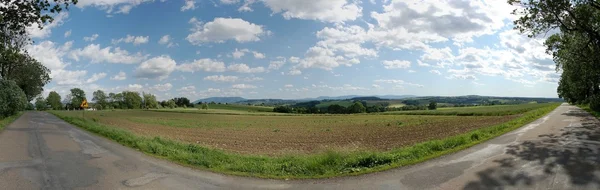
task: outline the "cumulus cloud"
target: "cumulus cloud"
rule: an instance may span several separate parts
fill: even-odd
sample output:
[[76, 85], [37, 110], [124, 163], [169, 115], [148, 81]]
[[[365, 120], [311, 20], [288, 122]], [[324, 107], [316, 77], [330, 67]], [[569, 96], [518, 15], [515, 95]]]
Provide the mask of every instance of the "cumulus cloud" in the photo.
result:
[[232, 88], [237, 89], [252, 89], [257, 88], [256, 86], [247, 84], [236, 84], [232, 85]]
[[263, 3], [275, 13], [280, 13], [286, 19], [291, 19], [293, 18], [311, 20], [317, 20], [325, 22], [337, 22], [352, 21], [362, 16], [362, 7], [359, 6], [357, 2], [345, 0], [329, 0], [325, 1], [321, 0], [304, 0], [300, 1], [296, 0], [262, 0]]
[[135, 78], [153, 79], [157, 79], [162, 80], [167, 78], [170, 74], [170, 73], [174, 71], [176, 67], [176, 62], [168, 56], [159, 56], [150, 59], [143, 62], [136, 68], [135, 73]]
[[111, 42], [114, 44], [117, 44], [122, 42], [127, 43], [131, 43], [135, 45], [138, 45], [148, 43], [149, 39], [149, 36], [132, 36], [128, 34], [125, 38], [115, 39], [114, 38]]
[[172, 37], [171, 39], [170, 35], [166, 35], [162, 36], [159, 40], [158, 43], [162, 45], [167, 45], [168, 48], [174, 47], [179, 45], [178, 44], [173, 42], [172, 41]]
[[101, 73], [96, 73], [92, 75], [93, 76], [89, 78], [86, 82], [88, 83], [92, 83], [97, 81], [107, 76], [107, 74], [103, 72]]
[[295, 87], [291, 84], [287, 84], [283, 86], [286, 88], [291, 88]]
[[213, 72], [224, 72], [226, 69], [225, 65], [223, 62], [214, 60], [212, 59], [198, 59], [200, 60], [195, 60], [189, 63], [182, 64], [177, 66], [177, 70], [185, 72], [194, 72], [198, 71]]
[[410, 67], [410, 62], [405, 60], [384, 60], [382, 63], [386, 69], [405, 69]]
[[[51, 31], [52, 29], [62, 25], [69, 15], [67, 12], [62, 12], [53, 16], [54, 20], [53, 22], [49, 22], [45, 24], [44, 24], [42, 29], [39, 28], [39, 24], [35, 23], [27, 27], [26, 26], [26, 31], [29, 37], [42, 39], [46, 38], [50, 36], [52, 32]], [[65, 33], [65, 37], [69, 36], [71, 32], [70, 33], [70, 30]]]
[[113, 63], [134, 64], [142, 61], [148, 57], [148, 55], [143, 55], [139, 52], [135, 54], [130, 54], [128, 51], [120, 49], [119, 47], [114, 48], [114, 49], [110, 46], [103, 48], [101, 48], [99, 44], [91, 44], [82, 49], [76, 49], [70, 52], [69, 57], [74, 60], [78, 61], [82, 58], [88, 59], [93, 63], [103, 63], [101, 62]]
[[126, 80], [126, 73], [122, 71], [119, 72], [119, 73], [109, 79], [114, 80], [120, 81], [121, 80]]
[[263, 67], [256, 67], [252, 68], [245, 64], [232, 64], [227, 67], [228, 70], [240, 73], [259, 73], [264, 72], [267, 70]]
[[239, 43], [259, 41], [261, 36], [268, 35], [269, 31], [265, 30], [263, 26], [254, 24], [239, 18], [222, 18], [218, 17], [211, 21], [204, 24], [195, 18], [190, 19], [190, 23], [194, 25], [191, 33], [186, 38], [189, 42], [195, 45], [200, 45], [200, 44], [213, 42], [218, 43], [222, 43], [228, 40], [234, 40]]
[[439, 75], [441, 75], [441, 72], [437, 70], [431, 70], [428, 72], [433, 73]]
[[233, 76], [215, 75], [211, 75], [213, 76], [208, 76], [204, 77], [204, 80], [212, 81], [217, 82], [234, 82], [238, 80], [238, 78], [237, 76]]
[[162, 92], [170, 91], [169, 90], [174, 86], [170, 83], [166, 83], [164, 84], [160, 84], [152, 85], [154, 86], [150, 87], [150, 90]]
[[[82, 9], [88, 7], [95, 7], [101, 10], [105, 10], [107, 14], [128, 14], [132, 8], [137, 6], [143, 3], [149, 2], [153, 2], [155, 0], [87, 0], [83, 1], [79, 1], [75, 6]], [[163, 1], [161, 0], [161, 2], [165, 2]]]
[[72, 30], [69, 30], [64, 33], [64, 37], [66, 38], [70, 36], [72, 32]]
[[408, 82], [402, 81], [404, 80], [390, 79], [380, 79], [373, 81], [376, 83], [383, 83], [399, 85], [406, 85], [418, 87], [423, 87], [423, 85]]
[[97, 39], [99, 36], [98, 34], [93, 34], [93, 35], [89, 37], [84, 37], [84, 39], [83, 37], [84, 41], [89, 42], [91, 42]]
[[196, 4], [195, 0], [185, 0], [184, 4], [181, 8], [180, 10], [183, 12], [189, 10], [194, 10], [196, 9], [195, 2]]

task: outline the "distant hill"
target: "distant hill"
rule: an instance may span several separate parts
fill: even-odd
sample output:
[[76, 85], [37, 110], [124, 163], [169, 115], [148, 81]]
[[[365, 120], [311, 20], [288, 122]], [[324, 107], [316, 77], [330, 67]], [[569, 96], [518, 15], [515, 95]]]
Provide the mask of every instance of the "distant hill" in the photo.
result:
[[199, 102], [205, 102], [226, 103], [234, 103], [244, 101], [247, 99], [240, 97], [209, 97], [211, 98], [200, 99], [193, 102], [195, 104]]

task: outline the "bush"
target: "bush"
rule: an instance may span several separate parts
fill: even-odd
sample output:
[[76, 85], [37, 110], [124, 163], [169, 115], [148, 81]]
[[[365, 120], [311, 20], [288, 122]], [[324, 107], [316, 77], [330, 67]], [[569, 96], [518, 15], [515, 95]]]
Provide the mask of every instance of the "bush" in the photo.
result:
[[16, 114], [20, 111], [24, 110], [27, 106], [28, 103], [25, 94], [14, 81], [10, 80], [4, 80], [0, 79], [0, 117], [5, 117]]
[[102, 105], [98, 104], [97, 104], [93, 107], [97, 110], [102, 110], [103, 109]]
[[590, 104], [590, 109], [594, 110], [595, 111], [600, 111], [600, 95], [593, 95], [590, 99], [589, 106]]

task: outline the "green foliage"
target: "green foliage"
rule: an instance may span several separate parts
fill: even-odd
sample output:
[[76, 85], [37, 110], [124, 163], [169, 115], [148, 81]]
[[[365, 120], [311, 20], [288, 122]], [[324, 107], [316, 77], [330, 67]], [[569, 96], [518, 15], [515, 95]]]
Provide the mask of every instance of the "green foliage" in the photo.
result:
[[20, 111], [24, 110], [27, 105], [27, 101], [25, 93], [20, 89], [14, 81], [10, 80], [6, 80], [0, 79], [0, 117], [7, 117], [16, 114]]
[[34, 104], [30, 103], [27, 103], [27, 105], [25, 109], [26, 110], [35, 110], [35, 108]]
[[362, 113], [366, 112], [366, 110], [365, 106], [361, 103], [357, 101], [357, 102], [354, 103], [354, 104], [349, 107], [347, 111], [350, 113]]
[[436, 110], [437, 108], [437, 103], [435, 101], [431, 101], [428, 106], [428, 109], [431, 110]]
[[17, 119], [21, 116], [23, 112], [19, 112], [14, 115], [8, 117], [2, 118], [0, 116], [0, 131], [6, 127], [8, 125]]
[[170, 108], [171, 109], [176, 108], [177, 106], [174, 100], [170, 100], [166, 102], [166, 107]]
[[589, 0], [568, 1], [550, 0], [533, 0], [527, 1], [513, 0], [509, 0], [509, 4], [518, 5], [519, 9], [514, 10], [514, 14], [521, 17], [514, 21], [515, 27], [523, 33], [527, 33], [531, 37], [539, 35], [544, 35], [553, 30], [558, 29], [559, 32], [554, 34], [548, 38], [544, 44], [547, 46], [547, 52], [552, 54], [554, 62], [556, 63], [557, 71], [562, 70], [561, 76], [557, 90], [559, 96], [569, 102], [579, 104], [591, 101], [596, 101], [594, 97], [600, 94], [600, 29], [597, 24], [600, 23], [600, 2]]
[[57, 92], [53, 91], [51, 91], [46, 99], [47, 104], [49, 104], [53, 110], [62, 110], [63, 108], [61, 101], [61, 97]]
[[155, 109], [159, 108], [159, 105], [157, 99], [156, 101], [156, 96], [151, 94], [143, 94], [143, 101], [146, 109]]
[[101, 90], [98, 90], [93, 92], [93, 97], [92, 101], [93, 101], [97, 104], [101, 105], [101, 107], [108, 107], [108, 97], [105, 92]]
[[71, 94], [70, 93], [71, 98], [71, 102], [70, 102], [72, 107], [78, 109], [79, 109], [81, 104], [86, 98], [85, 92], [81, 89], [77, 88], [74, 88], [70, 90]]
[[47, 109], [47, 105], [48, 105], [46, 101], [43, 97], [39, 96], [41, 97], [36, 98], [35, 104], [36, 110], [41, 111], [43, 111]]
[[123, 91], [125, 92], [122, 92], [123, 96], [123, 103], [126, 107], [126, 109], [140, 109], [142, 104], [142, 98], [138, 92], [127, 91]]
[[209, 108], [208, 104], [204, 103], [203, 103], [201, 107], [201, 109], [206, 110], [210, 109]]
[[103, 110], [103, 106], [100, 104], [95, 104], [94, 107], [96, 110]]
[[600, 111], [600, 95], [595, 95], [593, 97], [592, 95], [592, 99], [591, 97], [589, 103], [589, 108], [594, 111]]
[[409, 147], [399, 148], [383, 152], [363, 151], [350, 153], [329, 151], [324, 153], [309, 155], [290, 155], [274, 157], [236, 154], [219, 150], [157, 137], [148, 137], [136, 135], [130, 131], [101, 124], [80, 118], [67, 116], [55, 111], [51, 112], [67, 122], [89, 131], [113, 140], [121, 144], [161, 158], [167, 159], [181, 164], [223, 173], [238, 175], [274, 178], [321, 178], [337, 176], [354, 175], [374, 172], [417, 163], [447, 154], [459, 151], [513, 130], [542, 117], [556, 108], [559, 104], [548, 104], [548, 106], [526, 112], [520, 117], [505, 123], [489, 127], [481, 128], [470, 132], [447, 138], [419, 143]]

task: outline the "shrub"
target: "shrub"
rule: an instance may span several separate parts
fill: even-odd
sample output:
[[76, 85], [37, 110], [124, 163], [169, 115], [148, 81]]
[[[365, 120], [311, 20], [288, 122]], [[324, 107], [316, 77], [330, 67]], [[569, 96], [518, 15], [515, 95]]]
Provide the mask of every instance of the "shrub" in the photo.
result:
[[102, 105], [98, 104], [97, 104], [93, 107], [97, 110], [102, 110], [103, 109]]
[[589, 104], [591, 109], [595, 111], [600, 111], [600, 95], [593, 95], [590, 99], [590, 100]]
[[14, 81], [10, 80], [4, 80], [0, 79], [0, 117], [5, 117], [16, 114], [16, 113], [25, 109], [28, 103], [25, 94]]

